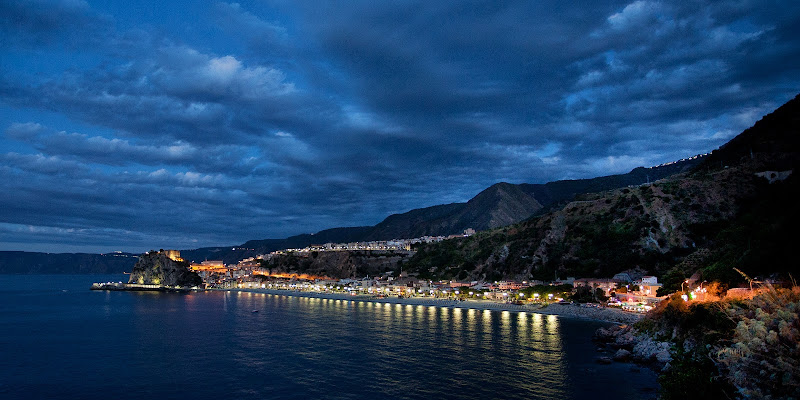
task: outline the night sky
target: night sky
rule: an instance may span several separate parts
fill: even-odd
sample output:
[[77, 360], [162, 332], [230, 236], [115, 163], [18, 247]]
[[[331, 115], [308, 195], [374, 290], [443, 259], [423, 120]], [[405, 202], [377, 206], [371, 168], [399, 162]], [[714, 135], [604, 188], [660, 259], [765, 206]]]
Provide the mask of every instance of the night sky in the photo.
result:
[[0, 13], [0, 250], [63, 252], [142, 251], [155, 248], [187, 248], [239, 244], [251, 239], [278, 238], [340, 226], [374, 225], [390, 214], [433, 205], [465, 201], [496, 182], [531, 183], [623, 173], [713, 150], [800, 92], [800, 3], [796, 1], [653, 2], [475, 1], [244, 1], [237, 3], [195, 1], [33, 1], [1, 0]]

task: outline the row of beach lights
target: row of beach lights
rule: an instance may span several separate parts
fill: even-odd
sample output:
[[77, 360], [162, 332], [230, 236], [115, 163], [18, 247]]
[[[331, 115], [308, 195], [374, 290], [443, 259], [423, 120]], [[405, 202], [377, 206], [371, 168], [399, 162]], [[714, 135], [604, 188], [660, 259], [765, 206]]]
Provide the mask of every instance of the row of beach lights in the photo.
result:
[[[294, 284], [274, 284], [262, 284], [262, 288], [274, 288], [297, 289], [299, 285], [301, 289], [313, 289], [318, 291], [323, 290], [327, 291], [333, 289], [333, 286], [323, 285], [314, 285], [304, 284], [300, 285]], [[367, 292], [371, 294], [376, 293], [391, 293], [393, 289], [375, 288], [368, 288]], [[412, 288], [405, 289], [405, 293], [412, 296], [416, 291]], [[344, 289], [352, 293], [360, 290], [348, 287]], [[540, 300], [540, 294], [538, 293], [533, 293], [534, 300]], [[399, 288], [394, 288], [394, 292], [397, 294], [404, 292]], [[554, 300], [554, 295], [549, 293], [547, 296], [549, 300]], [[456, 296], [461, 294], [461, 290], [454, 290], [453, 292]], [[475, 296], [475, 291], [469, 291], [468, 296]], [[504, 291], [503, 296], [507, 298], [510, 294]], [[436, 291], [430, 289], [429, 294], [434, 295]], [[441, 292], [447, 296], [450, 292], [446, 290]], [[419, 289], [417, 293], [422, 294], [426, 291]], [[521, 298], [525, 297], [525, 293], [518, 293]], [[483, 298], [488, 296], [487, 292], [483, 292]]]

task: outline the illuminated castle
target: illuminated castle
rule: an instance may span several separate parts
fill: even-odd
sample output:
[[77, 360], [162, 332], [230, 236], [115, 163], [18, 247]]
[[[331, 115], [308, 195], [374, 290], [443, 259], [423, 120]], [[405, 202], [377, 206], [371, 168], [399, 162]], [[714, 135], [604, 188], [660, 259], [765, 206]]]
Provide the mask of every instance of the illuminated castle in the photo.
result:
[[179, 250], [163, 250], [162, 252], [169, 258], [173, 260], [174, 261], [181, 262], [185, 261], [181, 258]]

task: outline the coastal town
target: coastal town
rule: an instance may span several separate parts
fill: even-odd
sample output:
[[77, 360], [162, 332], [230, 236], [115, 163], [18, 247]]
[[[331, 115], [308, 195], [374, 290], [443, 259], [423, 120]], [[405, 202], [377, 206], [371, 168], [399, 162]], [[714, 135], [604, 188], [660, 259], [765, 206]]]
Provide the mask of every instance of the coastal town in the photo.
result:
[[[338, 252], [397, 251], [413, 253], [410, 245], [446, 240], [448, 237], [423, 237], [414, 239], [387, 241], [344, 243], [330, 243], [297, 249], [285, 249], [245, 259], [231, 265], [219, 260], [207, 260], [197, 263], [186, 263], [178, 250], [163, 250], [145, 253], [149, 256], [160, 256], [185, 265], [202, 279], [202, 283], [187, 288], [152, 279], [133, 278], [127, 283], [97, 283], [92, 289], [131, 290], [226, 290], [249, 291], [299, 296], [324, 296], [361, 301], [403, 302], [409, 304], [443, 305], [489, 309], [528, 310], [548, 314], [563, 314], [567, 308], [553, 307], [547, 310], [548, 305], [573, 305], [596, 310], [588, 311], [570, 311], [565, 314], [623, 322], [635, 321], [641, 313], [647, 312], [668, 296], [657, 293], [662, 286], [656, 276], [643, 275], [632, 272], [619, 273], [607, 278], [566, 277], [549, 281], [516, 281], [510, 280], [490, 281], [428, 280], [402, 271], [396, 276], [392, 270], [377, 276], [350, 277], [337, 279], [300, 273], [275, 272], [266, 266], [271, 258], [289, 254], [305, 256], [313, 252]], [[703, 283], [694, 278], [685, 282], [698, 295], [704, 294]], [[597, 317], [598, 309], [618, 310], [616, 314]]]

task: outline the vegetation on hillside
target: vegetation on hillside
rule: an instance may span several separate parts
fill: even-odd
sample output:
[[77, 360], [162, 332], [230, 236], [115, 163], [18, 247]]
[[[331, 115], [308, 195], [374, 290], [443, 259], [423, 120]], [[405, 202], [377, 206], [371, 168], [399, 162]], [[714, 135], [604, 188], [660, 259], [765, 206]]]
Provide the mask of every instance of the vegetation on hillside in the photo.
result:
[[[472, 237], [421, 246], [406, 268], [423, 276], [434, 279], [486, 279], [551, 280], [557, 277], [610, 277], [619, 272], [637, 268], [664, 276], [677, 265], [687, 270], [674, 270], [675, 279], [668, 279], [669, 286], [676, 280], [678, 284], [694, 272], [689, 269], [702, 267], [714, 256], [720, 257], [720, 251], [709, 252], [709, 248], [715, 246], [723, 228], [735, 229], [740, 224], [744, 224], [753, 212], [752, 204], [761, 204], [760, 197], [764, 191], [769, 191], [777, 199], [784, 199], [788, 185], [772, 188], [762, 179], [743, 169], [727, 169], [702, 177], [678, 177], [643, 186], [584, 196], [559, 210], [532, 218], [519, 224], [477, 234]], [[764, 207], [773, 205], [767, 201]], [[728, 237], [727, 243], [735, 243]]]
[[757, 399], [799, 398], [800, 394], [800, 321], [797, 316], [800, 309], [800, 288], [778, 289], [765, 285], [753, 299], [729, 299], [687, 303], [676, 295], [663, 302], [644, 319], [635, 325], [638, 330], [646, 332], [658, 339], [673, 343], [671, 364], [659, 378], [662, 388], [661, 399], [710, 398], [734, 398], [738, 396]]
[[756, 399], [783, 398], [800, 398], [800, 319], [797, 315], [800, 311], [800, 288], [795, 287], [791, 290], [768, 290], [747, 302], [730, 304], [726, 309], [727, 314], [736, 324], [732, 340], [717, 352], [716, 356], [727, 379], [735, 386], [743, 397]]
[[340, 278], [345, 278], [371, 276], [378, 276], [386, 272], [391, 272], [396, 276], [400, 275], [402, 262], [409, 254], [404, 251], [354, 251], [347, 251], [296, 253], [292, 252], [280, 255], [275, 255], [266, 261], [262, 260], [261, 267], [269, 274], [304, 274], [317, 277]]

